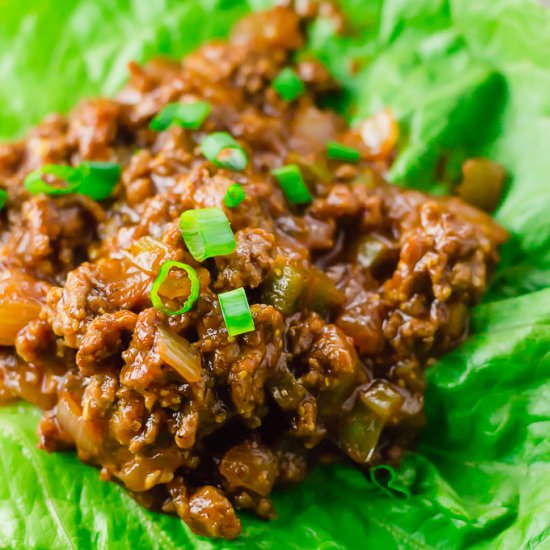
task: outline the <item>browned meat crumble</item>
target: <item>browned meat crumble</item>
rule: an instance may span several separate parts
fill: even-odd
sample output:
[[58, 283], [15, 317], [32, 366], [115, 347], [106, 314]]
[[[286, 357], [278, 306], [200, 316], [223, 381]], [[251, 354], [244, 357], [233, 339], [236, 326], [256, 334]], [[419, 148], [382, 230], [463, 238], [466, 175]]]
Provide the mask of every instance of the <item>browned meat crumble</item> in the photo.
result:
[[[398, 130], [388, 110], [352, 130], [333, 112], [319, 108], [319, 99], [337, 87], [319, 62], [303, 57], [294, 67], [307, 89], [296, 101], [284, 101], [270, 85], [282, 68], [293, 64], [293, 52], [302, 46], [304, 21], [288, 8], [251, 15], [236, 26], [228, 42], [211, 42], [181, 62], [154, 61], [143, 67], [131, 63], [129, 84], [117, 98], [86, 101], [67, 117], [51, 114], [22, 141], [0, 146], [0, 184], [9, 192], [9, 203], [0, 218], [0, 401], [22, 398], [45, 410], [39, 429], [41, 447], [49, 452], [74, 447], [82, 460], [101, 467], [101, 479], [119, 481], [146, 506], [178, 515], [197, 533], [234, 539], [242, 529], [234, 508], [251, 509], [266, 520], [276, 515], [269, 497], [273, 488], [303, 481], [309, 468], [327, 454], [349, 458], [364, 467], [377, 462], [396, 462], [423, 425], [424, 368], [435, 358], [464, 339], [470, 306], [481, 297], [505, 234], [487, 215], [455, 198], [435, 198], [384, 183], [383, 177], [394, 156]], [[22, 184], [27, 173], [49, 163], [76, 165], [83, 160], [110, 160], [122, 164], [122, 177], [111, 199], [98, 203], [83, 195], [28, 195]], [[186, 249], [177, 221], [183, 210], [223, 207], [238, 242], [234, 253], [197, 263]], [[170, 317], [151, 307], [150, 290], [163, 261], [179, 260], [196, 268], [200, 281], [200, 298], [188, 313]], [[246, 149], [250, 165], [241, 173], [216, 167], [201, 155], [198, 144], [212, 131], [228, 131]], [[167, 102], [208, 100], [213, 111], [198, 131], [175, 126], [159, 133], [148, 128], [151, 120]], [[216, 294], [243, 286], [247, 291], [256, 331], [229, 338]], [[308, 206], [289, 205], [270, 171], [290, 161], [299, 165], [315, 199]], [[167, 340], [185, 341], [202, 360], [199, 380], [188, 381], [166, 356]], [[359, 148], [363, 159], [356, 165], [326, 159], [325, 146], [330, 139]], [[243, 185], [247, 197], [238, 207], [226, 208], [221, 201], [234, 181]], [[290, 282], [282, 301], [273, 292], [282, 279]]]

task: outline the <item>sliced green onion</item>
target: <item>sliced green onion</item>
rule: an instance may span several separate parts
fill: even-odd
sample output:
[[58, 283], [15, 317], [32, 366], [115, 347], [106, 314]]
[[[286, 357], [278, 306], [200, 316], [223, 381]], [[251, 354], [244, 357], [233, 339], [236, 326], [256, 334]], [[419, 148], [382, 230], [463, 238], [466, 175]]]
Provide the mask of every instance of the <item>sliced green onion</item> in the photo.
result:
[[8, 194], [6, 190], [2, 189], [0, 189], [0, 210], [2, 210], [6, 204], [8, 199]]
[[233, 252], [236, 246], [236, 241], [228, 219], [223, 211], [219, 208], [207, 208], [201, 209], [189, 210], [183, 213], [180, 218], [180, 228], [186, 245], [193, 258], [199, 262], [211, 257], [229, 254]]
[[246, 197], [246, 193], [242, 186], [234, 182], [227, 190], [223, 200], [224, 205], [229, 208], [234, 208], [241, 204]]
[[234, 290], [219, 294], [218, 297], [222, 313], [228, 332], [229, 336], [235, 336], [255, 330], [255, 327], [248, 301], [244, 288], [241, 287]]
[[[77, 177], [77, 168], [65, 165], [60, 165], [48, 164], [28, 174], [24, 182], [24, 187], [30, 194], [34, 195], [42, 193], [53, 196], [64, 195], [70, 194], [75, 192], [78, 185]], [[52, 175], [59, 179], [63, 180], [66, 184], [64, 187], [56, 186], [45, 182], [41, 177], [45, 175]]]
[[292, 101], [304, 93], [305, 89], [304, 84], [293, 69], [289, 67], [287, 67], [280, 71], [273, 81], [272, 86], [282, 99], [288, 101]]
[[216, 166], [223, 167], [238, 171], [243, 170], [248, 165], [248, 159], [246, 153], [241, 145], [227, 132], [216, 132], [205, 137], [201, 144], [201, 153]]
[[121, 169], [119, 164], [110, 162], [106, 162], [86, 161], [81, 163], [77, 169], [79, 173], [79, 182], [75, 192], [88, 196], [97, 201], [101, 201], [106, 199], [110, 196], [120, 177]]
[[161, 131], [165, 130], [173, 124], [189, 129], [195, 130], [200, 128], [210, 113], [211, 111], [211, 105], [207, 102], [201, 101], [197, 101], [192, 103], [179, 103], [179, 102], [167, 104], [152, 120], [150, 124], [151, 129], [157, 131]]
[[295, 164], [290, 164], [272, 171], [272, 173], [278, 182], [289, 202], [295, 204], [305, 204], [312, 201], [312, 195], [304, 181], [299, 167]]
[[239, 146], [240, 147], [227, 147], [220, 151], [216, 158], [217, 164], [222, 167], [237, 171], [240, 171], [247, 167], [248, 160], [246, 154], [243, 148]]
[[[200, 283], [195, 269], [187, 264], [175, 261], [165, 261], [161, 267], [158, 275], [151, 288], [150, 296], [153, 307], [158, 310], [168, 315], [178, 315], [189, 311], [199, 297], [200, 287]], [[159, 293], [169, 274], [173, 268], [179, 268], [187, 273], [191, 286], [190, 292], [188, 297], [181, 308], [177, 310], [172, 310], [166, 307]]]
[[329, 141], [326, 146], [327, 150], [327, 156], [331, 159], [340, 160], [352, 163], [357, 163], [360, 159], [360, 152], [356, 149], [352, 147], [346, 146], [334, 141]]
[[[25, 180], [24, 185], [28, 192], [34, 195], [42, 193], [53, 196], [65, 195], [75, 193], [86, 195], [95, 200], [104, 200], [110, 196], [120, 177], [121, 170], [118, 163], [106, 162], [84, 161], [76, 167], [64, 165], [46, 165], [28, 175]], [[64, 187], [49, 184], [43, 180], [43, 175], [52, 175], [66, 183]]]

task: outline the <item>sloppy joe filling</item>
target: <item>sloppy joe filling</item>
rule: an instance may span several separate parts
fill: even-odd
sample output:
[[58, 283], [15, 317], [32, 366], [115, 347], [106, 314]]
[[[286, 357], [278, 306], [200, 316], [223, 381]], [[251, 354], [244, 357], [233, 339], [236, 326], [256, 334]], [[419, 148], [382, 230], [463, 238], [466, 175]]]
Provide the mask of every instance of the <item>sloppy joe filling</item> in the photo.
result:
[[434, 197], [388, 184], [384, 178], [395, 156], [399, 130], [390, 110], [383, 110], [353, 129], [338, 115], [320, 105], [338, 86], [315, 58], [294, 55], [304, 43], [305, 18], [281, 6], [241, 20], [227, 41], [210, 42], [180, 62], [155, 60], [142, 67], [131, 63], [129, 84], [116, 98], [87, 100], [68, 116], [50, 115], [21, 141], [0, 146], [0, 183], [9, 196], [0, 217], [0, 401], [24, 399], [45, 410], [39, 428], [40, 446], [47, 451], [75, 449], [81, 459], [101, 468], [101, 478], [122, 483], [144, 506], [179, 515], [197, 534], [234, 539], [242, 528], [235, 509], [250, 509], [266, 520], [277, 515], [269, 497], [273, 489], [300, 482], [320, 459], [347, 460], [362, 468], [381, 463], [396, 464], [423, 426], [424, 370], [435, 358], [458, 344], [467, 334], [469, 308], [481, 298], [506, 234], [488, 215], [457, 198]]

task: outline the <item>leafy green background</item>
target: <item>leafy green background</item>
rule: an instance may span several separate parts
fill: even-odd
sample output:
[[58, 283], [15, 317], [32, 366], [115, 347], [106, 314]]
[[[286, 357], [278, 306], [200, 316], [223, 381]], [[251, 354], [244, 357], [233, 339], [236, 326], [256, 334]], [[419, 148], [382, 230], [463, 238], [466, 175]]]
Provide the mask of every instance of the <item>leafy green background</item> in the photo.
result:
[[[496, 216], [513, 234], [485, 303], [475, 310], [470, 339], [430, 370], [427, 400], [428, 427], [416, 453], [409, 453], [395, 481], [412, 491], [409, 499], [393, 497], [366, 480], [359, 472], [345, 467], [318, 468], [302, 486], [275, 496], [279, 519], [269, 525], [246, 516], [243, 537], [235, 543], [209, 541], [193, 536], [179, 520], [143, 511], [116, 485], [99, 482], [97, 471], [79, 463], [71, 453], [49, 456], [35, 449], [37, 412], [26, 405], [0, 409], [0, 547], [13, 549], [260, 548], [511, 549], [550, 548], [550, 288], [550, 155], [550, 17], [544, 7], [527, 0], [341, 0], [355, 27], [352, 38], [335, 37], [329, 22], [320, 20], [311, 31], [309, 45], [341, 81], [347, 93], [340, 107], [356, 120], [388, 104], [395, 110], [405, 130], [402, 151], [391, 173], [395, 182], [438, 192], [442, 191], [433, 171], [440, 154], [448, 155], [456, 166], [465, 155], [486, 155], [504, 164], [511, 176], [505, 199]], [[80, 96], [114, 93], [125, 80], [125, 63], [131, 58], [143, 60], [158, 52], [180, 56], [211, 36], [222, 36], [240, 15], [270, 2], [262, 0], [28, 0], [0, 0], [0, 135], [14, 137], [50, 110], [68, 110]], [[352, 76], [350, 61], [360, 61], [361, 70]]]

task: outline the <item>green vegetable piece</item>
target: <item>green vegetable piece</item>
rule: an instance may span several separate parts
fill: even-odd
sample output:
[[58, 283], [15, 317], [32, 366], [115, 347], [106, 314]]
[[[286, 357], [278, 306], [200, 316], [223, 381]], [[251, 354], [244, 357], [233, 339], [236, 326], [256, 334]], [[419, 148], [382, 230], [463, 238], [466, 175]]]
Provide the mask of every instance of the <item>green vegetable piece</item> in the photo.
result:
[[120, 178], [121, 172], [120, 164], [109, 162], [86, 161], [81, 163], [77, 169], [78, 173], [79, 182], [76, 188], [76, 192], [88, 196], [97, 201], [102, 201], [108, 198], [112, 193]]
[[357, 399], [353, 408], [340, 422], [340, 426], [338, 442], [340, 447], [351, 459], [360, 464], [368, 464], [374, 456], [382, 430], [385, 424], [384, 420], [375, 414], [359, 399]]
[[273, 169], [272, 173], [279, 184], [288, 201], [293, 204], [306, 204], [312, 201], [312, 196], [310, 191], [304, 181], [299, 167], [295, 164], [290, 164], [274, 170]]
[[256, 330], [248, 301], [244, 288], [241, 287], [234, 290], [219, 294], [218, 297], [222, 313], [228, 332], [229, 336], [235, 336]]
[[186, 245], [189, 251], [195, 260], [200, 262], [208, 258], [221, 255], [226, 255], [232, 253], [236, 246], [235, 238], [228, 219], [223, 211], [219, 208], [206, 208], [204, 209], [189, 210], [180, 215], [180, 227]]
[[290, 264], [276, 264], [269, 277], [262, 286], [262, 302], [277, 308], [285, 315], [289, 315], [295, 312], [300, 306], [309, 310], [324, 314], [336, 306], [343, 303], [345, 296], [335, 286], [333, 282], [327, 275], [317, 268], [305, 269], [299, 266]]
[[272, 272], [269, 278], [264, 284], [262, 288], [262, 302], [278, 309], [285, 315], [290, 315], [295, 311], [298, 301], [304, 290], [307, 280], [306, 275], [303, 270], [296, 266], [290, 265], [277, 266]]
[[0, 189], [0, 211], [4, 208], [6, 204], [9, 197], [7, 191], [3, 189]]
[[302, 302], [309, 310], [324, 314], [329, 312], [334, 308], [345, 303], [345, 294], [339, 290], [331, 279], [322, 271], [316, 268], [311, 268], [307, 277], [307, 282], [305, 286]]
[[388, 245], [378, 238], [371, 235], [366, 235], [359, 240], [357, 247], [357, 261], [364, 269], [371, 269], [381, 262], [388, 256], [389, 252]]
[[[34, 195], [42, 193], [52, 196], [66, 195], [76, 193], [88, 196], [95, 200], [100, 201], [107, 199], [111, 194], [119, 179], [121, 171], [120, 166], [116, 163], [106, 162], [86, 161], [75, 167], [64, 165], [46, 165], [28, 175], [23, 183], [28, 192]], [[43, 179], [43, 175], [52, 175], [66, 183], [64, 187], [47, 183]]]
[[151, 129], [157, 131], [161, 131], [165, 130], [174, 124], [187, 129], [196, 130], [200, 128], [211, 112], [211, 107], [210, 103], [203, 101], [198, 101], [190, 103], [181, 103], [179, 102], [167, 104], [152, 120], [150, 124]]
[[248, 165], [248, 159], [246, 153], [241, 145], [227, 132], [216, 132], [205, 137], [201, 144], [201, 151], [203, 155], [215, 165], [237, 171], [243, 170]]
[[[30, 194], [35, 195], [42, 193], [52, 196], [67, 195], [76, 192], [79, 180], [79, 173], [77, 168], [65, 165], [60, 165], [48, 164], [28, 174], [24, 182], [24, 187]], [[41, 176], [52, 175], [59, 179], [64, 181], [66, 185], [62, 187], [45, 182]]]
[[289, 102], [294, 100], [304, 93], [305, 89], [304, 83], [302, 81], [296, 73], [291, 67], [286, 67], [280, 71], [273, 81], [272, 86], [282, 99]]
[[327, 144], [327, 155], [329, 159], [339, 160], [351, 163], [355, 163], [359, 162], [360, 158], [360, 152], [355, 148], [343, 145], [334, 141], [329, 141]]
[[[160, 268], [159, 274], [153, 284], [150, 292], [150, 296], [152, 304], [156, 309], [170, 316], [182, 314], [190, 310], [198, 298], [200, 291], [200, 283], [195, 269], [187, 264], [175, 261], [165, 261]], [[160, 295], [164, 284], [171, 270], [176, 268], [185, 271], [191, 284], [191, 287], [189, 295], [180, 309], [174, 310], [166, 307]]]
[[241, 204], [246, 197], [246, 193], [242, 186], [234, 182], [227, 190], [223, 200], [224, 205], [229, 208], [234, 208]]
[[456, 191], [458, 195], [465, 201], [487, 212], [491, 212], [497, 208], [501, 198], [506, 174], [502, 166], [488, 159], [482, 158], [473, 158], [466, 161], [462, 167], [462, 180]]

